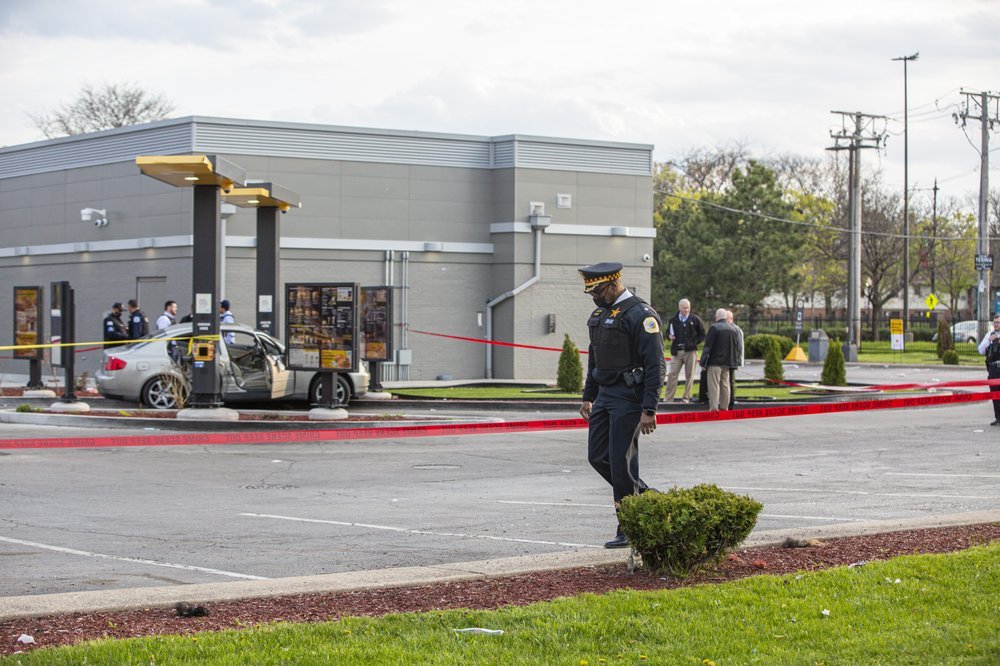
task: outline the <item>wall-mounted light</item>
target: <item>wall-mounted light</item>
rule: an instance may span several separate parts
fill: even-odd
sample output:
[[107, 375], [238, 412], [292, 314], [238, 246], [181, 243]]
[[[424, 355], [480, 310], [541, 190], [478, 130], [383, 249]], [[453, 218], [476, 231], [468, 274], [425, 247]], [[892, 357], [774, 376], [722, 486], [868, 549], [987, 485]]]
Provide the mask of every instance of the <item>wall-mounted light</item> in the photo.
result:
[[628, 227], [617, 226], [613, 226], [610, 231], [612, 236], [624, 237], [628, 235]]
[[440, 252], [444, 250], [444, 243], [440, 242], [425, 242], [423, 247], [425, 252]]

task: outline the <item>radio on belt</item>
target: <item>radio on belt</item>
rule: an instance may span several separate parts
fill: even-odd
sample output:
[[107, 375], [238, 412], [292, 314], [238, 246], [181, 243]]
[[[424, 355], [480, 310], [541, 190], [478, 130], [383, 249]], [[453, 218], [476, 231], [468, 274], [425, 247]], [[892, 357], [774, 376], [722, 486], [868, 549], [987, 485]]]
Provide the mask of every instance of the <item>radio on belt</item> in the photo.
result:
[[195, 342], [193, 348], [193, 361], [209, 361], [213, 360], [215, 353], [215, 345], [213, 341], [206, 342]]

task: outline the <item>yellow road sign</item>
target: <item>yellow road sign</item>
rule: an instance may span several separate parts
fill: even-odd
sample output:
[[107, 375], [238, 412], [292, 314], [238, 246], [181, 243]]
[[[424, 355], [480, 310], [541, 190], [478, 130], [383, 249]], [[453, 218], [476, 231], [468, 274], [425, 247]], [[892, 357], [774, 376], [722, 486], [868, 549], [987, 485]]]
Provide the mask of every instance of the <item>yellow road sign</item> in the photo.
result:
[[935, 294], [931, 293], [925, 299], [925, 303], [929, 309], [933, 310], [940, 301]]

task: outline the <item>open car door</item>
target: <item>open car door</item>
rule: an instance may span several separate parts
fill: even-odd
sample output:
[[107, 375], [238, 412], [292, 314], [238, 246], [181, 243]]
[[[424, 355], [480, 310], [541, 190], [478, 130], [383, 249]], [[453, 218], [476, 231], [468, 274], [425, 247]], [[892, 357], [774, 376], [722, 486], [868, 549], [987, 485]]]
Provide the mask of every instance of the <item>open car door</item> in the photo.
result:
[[277, 399], [287, 397], [294, 391], [294, 385], [292, 371], [288, 369], [281, 349], [265, 336], [257, 336], [264, 349], [271, 379], [271, 399]]

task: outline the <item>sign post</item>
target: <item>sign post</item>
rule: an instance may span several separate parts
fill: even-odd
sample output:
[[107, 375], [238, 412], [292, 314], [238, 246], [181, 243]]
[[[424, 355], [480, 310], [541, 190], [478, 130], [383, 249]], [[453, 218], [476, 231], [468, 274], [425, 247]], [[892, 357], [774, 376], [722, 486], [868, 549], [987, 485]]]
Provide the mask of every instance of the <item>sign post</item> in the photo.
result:
[[891, 349], [894, 351], [902, 351], [905, 349], [904, 336], [904, 328], [902, 319], [890, 319], [890, 329]]

